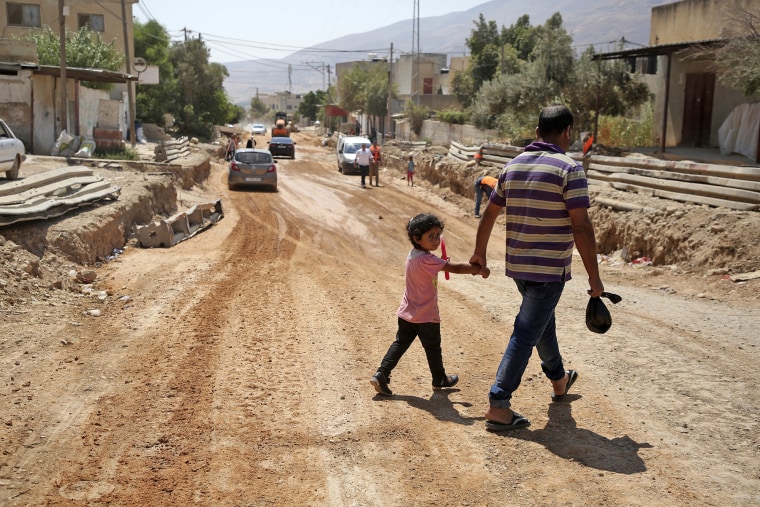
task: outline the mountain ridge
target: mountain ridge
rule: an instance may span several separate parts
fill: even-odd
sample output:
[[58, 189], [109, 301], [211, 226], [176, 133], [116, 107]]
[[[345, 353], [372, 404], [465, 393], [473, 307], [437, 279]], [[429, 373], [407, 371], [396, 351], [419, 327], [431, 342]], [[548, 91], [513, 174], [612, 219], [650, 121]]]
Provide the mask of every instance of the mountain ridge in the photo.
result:
[[[450, 57], [468, 54], [466, 43], [481, 13], [486, 21], [495, 21], [499, 29], [513, 25], [520, 16], [527, 14], [533, 26], [543, 25], [550, 16], [558, 11], [562, 16], [565, 28], [573, 38], [573, 44], [578, 54], [591, 44], [599, 51], [615, 50], [622, 38], [636, 45], [648, 45], [651, 7], [668, 3], [662, 0], [565, 0], [559, 5], [551, 0], [534, 0], [529, 4], [515, 0], [491, 0], [465, 11], [460, 11], [438, 16], [420, 18], [420, 51], [424, 53], [446, 53]], [[225, 82], [225, 89], [233, 102], [247, 105], [257, 92], [261, 94], [282, 91], [301, 93], [325, 88], [328, 76], [334, 82], [334, 64], [341, 62], [366, 60], [371, 52], [386, 58], [393, 43], [395, 56], [412, 51], [412, 18], [367, 32], [347, 34], [299, 51], [277, 60], [244, 60], [225, 63], [230, 76]], [[367, 51], [356, 51], [364, 47]]]

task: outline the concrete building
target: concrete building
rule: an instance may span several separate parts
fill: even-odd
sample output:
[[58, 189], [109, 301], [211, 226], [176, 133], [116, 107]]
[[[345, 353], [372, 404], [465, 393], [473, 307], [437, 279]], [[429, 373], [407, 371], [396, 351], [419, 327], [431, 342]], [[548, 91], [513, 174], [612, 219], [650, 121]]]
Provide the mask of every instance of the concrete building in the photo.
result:
[[[396, 99], [390, 101], [390, 114], [384, 126], [380, 126], [379, 130], [386, 132], [392, 132], [393, 128], [390, 117], [404, 112], [406, 102], [411, 100], [425, 106], [434, 111], [456, 107], [458, 103], [456, 97], [450, 94], [450, 80], [452, 75], [447, 64], [447, 55], [439, 53], [420, 53], [418, 57], [412, 54], [403, 54], [396, 59], [389, 68], [397, 93]], [[355, 66], [362, 61], [336, 63], [336, 82], [340, 83], [341, 78]], [[369, 59], [363, 61], [371, 64], [389, 66], [386, 58], [373, 58], [371, 54]], [[357, 119], [364, 129], [368, 132], [372, 128], [361, 115]], [[458, 61], [458, 65], [466, 67], [466, 62]]]
[[[124, 25], [121, 14], [122, 0], [66, 0], [64, 8], [65, 27], [69, 31], [76, 31], [85, 25], [99, 34], [105, 42], [115, 41], [116, 46], [123, 53], [125, 48], [124, 41]], [[4, 38], [25, 35], [31, 30], [49, 26], [55, 33], [59, 33], [59, 0], [38, 0], [32, 2], [25, 0], [22, 2], [4, 2], [5, 8], [0, 10], [0, 24]], [[129, 55], [134, 55], [134, 44], [132, 22], [133, 4], [139, 3], [139, 0], [125, 0], [129, 51]], [[126, 66], [120, 70], [127, 72]]]
[[439, 53], [420, 53], [419, 55], [411, 54], [404, 54], [399, 57], [394, 66], [394, 81], [398, 88], [398, 93], [400, 101], [412, 100], [428, 107], [432, 110], [446, 109], [456, 106], [458, 102], [454, 96], [450, 95], [449, 85], [451, 76], [447, 62], [447, 55]]
[[[705, 48], [715, 47], [723, 42], [724, 30], [728, 27], [727, 10], [730, 4], [724, 0], [683, 0], [652, 8], [651, 14], [649, 46], [630, 50], [599, 54], [596, 59], [619, 59], [636, 60], [636, 69], [654, 73], [654, 78], [647, 80], [655, 96], [654, 136], [662, 151], [669, 146], [717, 147], [719, 143], [719, 129], [731, 112], [737, 107], [759, 97], [745, 97], [741, 91], [727, 87], [717, 79], [713, 65], [714, 58], [705, 52]], [[758, 9], [758, 0], [738, 0], [738, 5], [746, 9]]]
[[284, 111], [290, 116], [296, 113], [299, 106], [303, 99], [302, 95], [285, 91], [283, 92], [277, 92], [270, 94], [261, 94], [258, 97], [266, 106], [270, 111]]
[[[59, 133], [64, 130], [72, 134], [94, 136], [94, 130], [99, 127], [120, 131], [123, 139], [128, 131], [128, 83], [133, 82], [126, 62], [120, 71], [113, 72], [94, 69], [67, 69], [66, 90], [66, 125], [61, 124], [62, 115], [60, 66], [38, 66], [36, 47], [30, 44], [3, 38], [0, 42], [0, 112], [32, 153], [49, 153]], [[132, 7], [139, 0], [128, 0], [124, 2], [126, 25], [122, 21], [122, 0], [66, 0], [63, 17], [67, 31], [76, 31], [85, 24], [107, 42], [113, 41], [120, 51], [125, 52], [125, 32], [130, 55], [134, 56], [134, 45], [132, 21]], [[3, 37], [24, 36], [33, 30], [48, 27], [55, 33], [60, 33], [59, 1], [55, 0], [41, 0], [33, 3], [5, 2], [5, 8], [0, 9], [0, 21]], [[114, 84], [109, 91], [92, 90], [81, 85], [81, 81], [100, 81]]]

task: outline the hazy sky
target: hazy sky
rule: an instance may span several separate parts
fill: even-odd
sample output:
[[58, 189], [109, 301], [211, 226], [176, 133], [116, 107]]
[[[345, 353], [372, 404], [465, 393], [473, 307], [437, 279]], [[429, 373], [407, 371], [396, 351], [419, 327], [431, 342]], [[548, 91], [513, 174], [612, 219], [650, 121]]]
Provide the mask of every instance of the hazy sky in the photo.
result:
[[[189, 37], [202, 37], [211, 51], [211, 61], [222, 63], [232, 61], [266, 58], [279, 59], [299, 50], [350, 34], [370, 31], [400, 21], [409, 20], [411, 37], [411, 21], [414, 15], [414, 0], [253, 0], [249, 2], [210, 2], [206, 0], [184, 0], [180, 2], [165, 0], [141, 0], [132, 6], [134, 15], [143, 23], [153, 18], [167, 29], [173, 40], [183, 40], [186, 28]], [[419, 0], [419, 17], [423, 18], [467, 10], [487, 2], [489, 0]]]

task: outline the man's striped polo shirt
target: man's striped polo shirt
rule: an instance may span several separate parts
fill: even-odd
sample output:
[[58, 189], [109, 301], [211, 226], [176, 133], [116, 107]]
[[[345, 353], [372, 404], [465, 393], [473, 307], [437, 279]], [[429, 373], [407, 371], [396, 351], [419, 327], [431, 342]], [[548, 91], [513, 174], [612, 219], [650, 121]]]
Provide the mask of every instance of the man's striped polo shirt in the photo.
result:
[[571, 279], [571, 265], [574, 242], [568, 210], [590, 206], [587, 182], [584, 170], [556, 145], [542, 142], [534, 142], [505, 166], [499, 177], [499, 183], [489, 199], [495, 204], [506, 207], [507, 224], [506, 229], [506, 275], [513, 278], [541, 282], [563, 282]]

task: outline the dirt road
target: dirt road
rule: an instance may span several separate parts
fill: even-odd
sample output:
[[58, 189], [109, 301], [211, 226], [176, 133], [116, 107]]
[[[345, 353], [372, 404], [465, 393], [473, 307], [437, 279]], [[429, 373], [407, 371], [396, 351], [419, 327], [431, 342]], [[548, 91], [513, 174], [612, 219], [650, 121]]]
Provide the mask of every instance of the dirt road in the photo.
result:
[[[410, 247], [403, 231], [407, 220], [420, 211], [434, 211], [444, 218], [448, 254], [458, 262], [469, 259], [477, 221], [468, 212], [423, 186], [412, 187], [385, 171], [379, 188], [360, 189], [358, 178], [338, 174], [331, 152], [305, 142], [298, 145], [298, 159], [279, 161], [280, 192], [227, 191], [225, 166], [214, 164], [205, 192], [224, 201], [226, 217], [211, 229], [170, 249], [131, 250], [99, 269], [96, 289], [105, 296], [52, 304], [38, 302], [2, 315], [0, 346], [3, 382], [0, 386], [0, 505], [220, 506], [265, 505], [521, 505], [760, 505], [760, 391], [757, 387], [759, 308], [758, 302], [687, 297], [633, 280], [625, 268], [604, 269], [606, 288], [625, 297], [612, 311], [614, 326], [606, 335], [593, 335], [585, 327], [586, 282], [579, 261], [558, 309], [559, 336], [567, 366], [581, 374], [566, 402], [551, 403], [550, 386], [533, 357], [513, 404], [532, 422], [530, 428], [501, 435], [484, 431], [486, 395], [507, 340], [519, 300], [511, 282], [503, 276], [503, 233], [496, 232], [488, 252], [493, 274], [488, 280], [461, 274], [439, 279], [444, 358], [447, 370], [460, 376], [458, 388], [433, 393], [422, 349], [415, 343], [394, 372], [391, 398], [376, 397], [369, 380], [396, 331], [395, 313], [403, 291], [403, 262]], [[84, 314], [92, 307], [101, 310], [100, 318]]]

